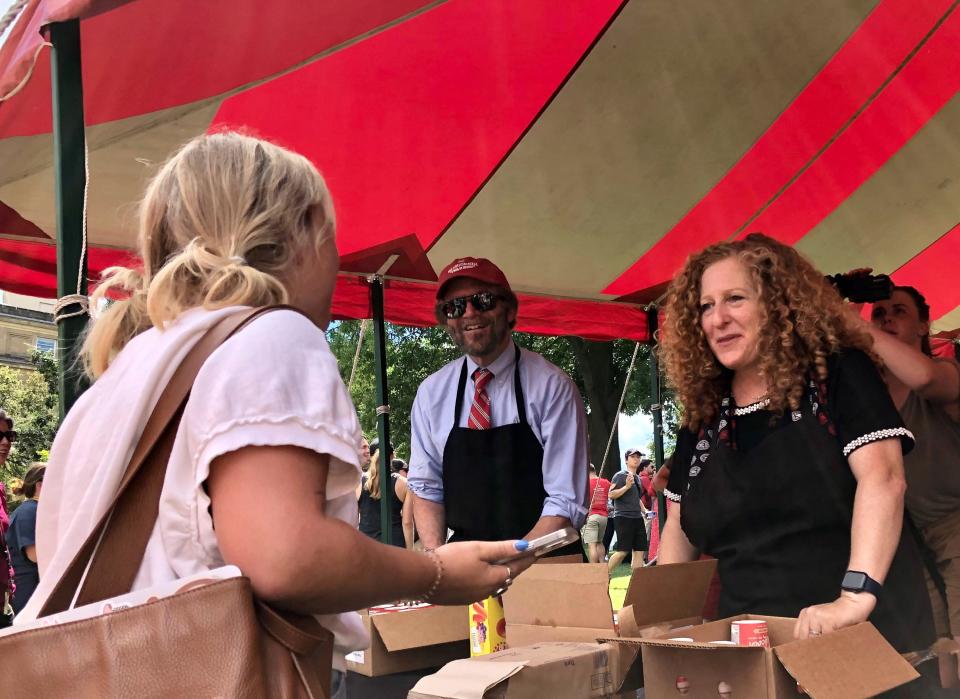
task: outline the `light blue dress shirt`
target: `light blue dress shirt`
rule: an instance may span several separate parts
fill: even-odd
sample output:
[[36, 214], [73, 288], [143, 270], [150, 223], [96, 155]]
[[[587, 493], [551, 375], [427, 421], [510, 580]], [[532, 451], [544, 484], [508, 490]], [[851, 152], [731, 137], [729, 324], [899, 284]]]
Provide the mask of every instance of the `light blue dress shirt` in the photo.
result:
[[[537, 354], [521, 348], [520, 375], [529, 426], [544, 449], [543, 468], [544, 489], [547, 494], [541, 516], [566, 516], [578, 530], [588, 514], [588, 444], [585, 412], [577, 386], [563, 371]], [[464, 358], [458, 358], [427, 378], [418, 389], [411, 416], [411, 454], [409, 464], [408, 487], [419, 497], [439, 503], [444, 502], [442, 461], [445, 444], [453, 425], [456, 395]], [[515, 344], [511, 343], [488, 368], [495, 375], [486, 388], [491, 401], [492, 427], [519, 422], [514, 386]], [[472, 374], [478, 365], [467, 356], [467, 379], [459, 426], [466, 427], [474, 394]]]

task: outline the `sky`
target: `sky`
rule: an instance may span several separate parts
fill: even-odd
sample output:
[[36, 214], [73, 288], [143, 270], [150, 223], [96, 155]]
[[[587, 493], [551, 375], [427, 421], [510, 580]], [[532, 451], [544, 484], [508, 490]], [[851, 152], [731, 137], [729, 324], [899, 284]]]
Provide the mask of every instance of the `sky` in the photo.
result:
[[[648, 415], [639, 413], [633, 416], [622, 414], [620, 415], [619, 449], [618, 460], [622, 460], [622, 455], [626, 449], [635, 447], [646, 453], [653, 436], [653, 429], [652, 418]], [[610, 462], [608, 459], [608, 468]]]

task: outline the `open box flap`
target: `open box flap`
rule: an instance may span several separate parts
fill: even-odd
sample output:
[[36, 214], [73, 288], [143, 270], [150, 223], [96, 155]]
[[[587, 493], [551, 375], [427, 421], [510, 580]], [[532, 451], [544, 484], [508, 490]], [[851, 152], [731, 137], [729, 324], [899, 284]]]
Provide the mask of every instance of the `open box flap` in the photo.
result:
[[609, 580], [606, 564], [573, 564], [534, 565], [517, 579], [503, 597], [504, 613], [508, 626], [508, 640], [511, 626], [515, 624], [554, 627], [574, 627], [606, 630], [613, 635], [613, 613], [608, 590]]
[[391, 652], [457, 641], [467, 640], [470, 634], [467, 607], [444, 607], [436, 606], [406, 611], [371, 615], [371, 622], [380, 636], [387, 650]]
[[786, 643], [775, 647], [774, 651], [782, 665], [813, 699], [843, 699], [873, 696], [917, 678], [918, 674], [868, 621], [819, 637]]
[[661, 565], [635, 569], [631, 577], [624, 600], [624, 605], [633, 605], [636, 624], [641, 627], [665, 621], [696, 616], [702, 612], [717, 563], [714, 559], [684, 563]]
[[[636, 623], [636, 617], [632, 605], [626, 605], [618, 613], [619, 636], [627, 638], [645, 638], [657, 636], [666, 633], [670, 630], [700, 625], [703, 621], [700, 616], [658, 622], [652, 625], [640, 626]], [[685, 635], [678, 632], [673, 635]]]
[[[638, 649], [622, 647], [609, 644], [569, 642], [544, 642], [526, 646], [513, 648], [473, 659], [479, 662], [499, 663], [504, 662], [524, 662], [524, 670], [509, 682], [506, 695], [508, 699], [541, 699], [558, 696], [605, 696], [622, 690], [638, 656]], [[584, 690], [577, 694], [576, 689]]]
[[481, 663], [471, 659], [462, 659], [448, 663], [437, 672], [420, 679], [411, 691], [410, 696], [445, 697], [451, 699], [482, 699], [486, 691], [519, 672], [525, 666], [524, 662], [507, 662]]

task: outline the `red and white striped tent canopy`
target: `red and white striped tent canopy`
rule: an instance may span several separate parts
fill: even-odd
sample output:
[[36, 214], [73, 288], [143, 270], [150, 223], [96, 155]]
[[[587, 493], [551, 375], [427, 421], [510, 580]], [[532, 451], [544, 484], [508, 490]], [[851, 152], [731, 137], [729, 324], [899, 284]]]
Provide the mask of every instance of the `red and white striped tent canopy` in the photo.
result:
[[349, 3], [157, 0], [31, 0], [0, 54], [0, 288], [43, 296], [55, 296], [53, 180], [49, 53], [41, 28], [52, 21], [80, 16], [90, 176], [88, 209], [91, 273], [127, 256], [135, 236], [135, 206], [146, 179], [177, 144], [209, 129], [240, 127], [307, 154], [325, 174], [337, 203], [343, 270], [333, 305], [339, 318], [369, 317], [363, 273], [375, 272], [394, 254], [386, 300], [387, 319], [410, 324], [432, 324], [432, 284], [440, 267], [457, 255], [484, 255], [499, 263], [522, 296], [520, 327], [530, 331], [602, 338], [647, 336], [642, 303], [655, 300], [688, 254], [710, 243], [759, 230], [796, 246], [828, 273], [866, 266], [921, 289], [931, 302], [935, 330], [949, 335], [960, 328], [960, 286], [952, 276], [960, 262], [960, 14], [956, 0], [719, 0], [710, 3], [669, 0], [355, 0]]

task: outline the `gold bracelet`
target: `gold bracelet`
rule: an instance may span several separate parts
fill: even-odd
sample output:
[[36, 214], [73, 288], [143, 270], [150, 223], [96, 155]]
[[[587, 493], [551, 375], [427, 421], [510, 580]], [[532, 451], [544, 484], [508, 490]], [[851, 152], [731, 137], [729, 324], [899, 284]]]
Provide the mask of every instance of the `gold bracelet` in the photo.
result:
[[431, 602], [433, 597], [436, 593], [442, 581], [444, 573], [444, 568], [441, 558], [433, 551], [424, 551], [434, 562], [436, 569], [436, 575], [432, 584], [423, 596], [422, 598], [424, 602]]

